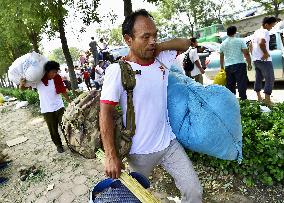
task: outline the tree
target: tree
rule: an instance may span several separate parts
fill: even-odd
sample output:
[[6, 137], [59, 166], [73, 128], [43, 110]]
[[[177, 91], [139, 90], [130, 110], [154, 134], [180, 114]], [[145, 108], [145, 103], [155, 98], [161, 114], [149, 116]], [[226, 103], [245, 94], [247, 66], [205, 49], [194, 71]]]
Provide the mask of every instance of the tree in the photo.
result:
[[27, 36], [33, 46], [33, 50], [39, 53], [39, 43], [41, 39], [41, 34], [47, 26], [48, 19], [46, 15], [46, 8], [40, 5], [40, 1], [34, 0], [27, 1], [25, 0], [2, 0], [0, 5], [1, 11], [4, 15], [2, 17], [6, 22], [11, 23], [17, 23], [18, 29], [23, 34]]
[[[58, 63], [62, 64], [66, 63], [66, 61], [62, 48], [56, 48], [58, 49], [54, 49], [50, 55], [48, 56], [49, 60], [53, 60], [58, 62]], [[73, 61], [79, 60], [78, 59], [80, 54], [80, 50], [78, 48], [74, 47], [70, 47], [69, 50]]]
[[170, 28], [172, 33], [173, 34], [179, 31], [179, 35], [183, 35], [187, 32], [187, 38], [189, 35], [193, 35], [193, 30], [196, 29], [214, 24], [218, 24], [222, 22], [221, 16], [225, 4], [229, 5], [233, 0], [222, 0], [218, 2], [217, 1], [209, 0], [200, 1], [198, 0], [190, 0], [186, 1], [180, 0], [158, 0], [160, 1], [155, 1], [159, 8], [158, 12], [160, 13], [162, 17], [168, 20], [168, 24], [171, 24]]
[[[132, 0], [123, 0], [124, 2], [124, 16], [126, 17], [132, 13]], [[145, 0], [151, 3], [156, 3], [160, 0]]]
[[96, 31], [97, 35], [103, 38], [108, 40], [108, 44], [120, 46], [121, 45], [123, 45], [123, 40], [121, 32], [121, 27], [115, 27], [117, 28], [107, 29], [97, 29]]
[[78, 89], [78, 86], [73, 63], [72, 57], [69, 50], [67, 40], [65, 33], [65, 18], [68, 13], [67, 6], [74, 8], [78, 12], [83, 14], [82, 20], [85, 25], [89, 25], [92, 22], [99, 22], [99, 18], [96, 12], [96, 8], [98, 7], [99, 0], [95, 0], [89, 3], [84, 0], [46, 0], [48, 1], [41, 0], [42, 6], [47, 7], [48, 17], [50, 21], [51, 28], [53, 32], [59, 32], [62, 48], [66, 61], [68, 67], [72, 90]]
[[124, 0], [124, 16], [126, 17], [132, 13], [132, 0]]
[[[23, 34], [25, 31], [25, 27], [23, 26], [21, 21], [19, 21], [16, 15], [11, 4], [5, 4], [8, 2], [1, 1], [0, 6], [0, 31], [1, 29], [0, 36], [0, 76], [4, 76], [7, 72], [8, 68], [12, 63], [16, 59], [21, 56], [32, 50], [32, 47], [29, 39], [27, 35]], [[11, 15], [7, 15], [8, 12]]]
[[284, 0], [253, 0], [253, 1], [261, 4], [268, 13], [274, 13], [272, 14], [276, 17], [278, 17], [281, 12], [280, 7], [280, 6], [284, 4]]

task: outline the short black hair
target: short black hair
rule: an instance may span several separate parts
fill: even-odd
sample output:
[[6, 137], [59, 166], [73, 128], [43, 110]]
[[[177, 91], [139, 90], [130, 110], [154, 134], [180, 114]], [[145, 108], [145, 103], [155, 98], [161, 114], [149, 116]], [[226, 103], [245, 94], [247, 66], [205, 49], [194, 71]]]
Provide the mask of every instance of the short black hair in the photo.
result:
[[101, 37], [99, 41], [102, 42], [105, 40], [102, 38]]
[[264, 17], [263, 22], [262, 20], [262, 25], [269, 24], [270, 25], [277, 22], [277, 19], [274, 17]]
[[92, 40], [94, 40], [94, 37], [91, 37]]
[[237, 32], [237, 27], [235, 26], [229, 26], [227, 29], [227, 34], [228, 36], [232, 36], [236, 34]]
[[127, 34], [128, 35], [132, 37], [133, 37], [133, 29], [136, 19], [138, 16], [142, 16], [150, 18], [153, 20], [154, 20], [153, 16], [147, 11], [144, 9], [140, 9], [136, 11], [131, 13], [131, 14], [126, 17], [122, 25], [122, 34], [123, 36]]
[[47, 73], [48, 72], [52, 70], [55, 70], [59, 71], [60, 69], [60, 64], [58, 62], [54, 61], [49, 61], [44, 65], [44, 69]]
[[196, 43], [197, 42], [197, 38], [193, 37], [191, 38], [190, 39], [191, 43]]

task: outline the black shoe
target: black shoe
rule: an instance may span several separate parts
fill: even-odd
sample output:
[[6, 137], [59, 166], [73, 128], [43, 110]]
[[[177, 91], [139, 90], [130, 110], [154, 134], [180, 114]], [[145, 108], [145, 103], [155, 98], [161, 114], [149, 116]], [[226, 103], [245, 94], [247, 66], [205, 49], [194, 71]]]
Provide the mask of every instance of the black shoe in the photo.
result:
[[2, 163], [0, 163], [0, 171], [5, 169], [9, 166], [8, 163], [10, 163], [6, 161]]
[[2, 177], [0, 177], [0, 185], [4, 185], [8, 180], [8, 178]]
[[64, 151], [63, 146], [57, 146], [57, 149], [58, 153], [63, 153]]

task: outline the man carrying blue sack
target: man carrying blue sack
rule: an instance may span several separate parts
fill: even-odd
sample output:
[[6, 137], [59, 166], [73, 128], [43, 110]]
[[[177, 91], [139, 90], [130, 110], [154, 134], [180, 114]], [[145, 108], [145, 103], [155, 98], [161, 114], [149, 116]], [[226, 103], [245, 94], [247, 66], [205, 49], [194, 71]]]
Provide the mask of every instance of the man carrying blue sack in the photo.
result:
[[[167, 108], [167, 90], [169, 70], [167, 68], [174, 64], [177, 53], [176, 51], [163, 51], [168, 50], [186, 51], [190, 45], [190, 40], [184, 39], [175, 39], [161, 43], [156, 43], [157, 37], [157, 30], [153, 18], [147, 11], [142, 9], [130, 14], [125, 20], [122, 26], [122, 33], [124, 38], [130, 49], [128, 55], [123, 59], [131, 65], [132, 69], [141, 71], [141, 74], [135, 76], [136, 80], [136, 85], [133, 92], [133, 102], [135, 113], [136, 129], [135, 134], [132, 140], [132, 146], [129, 154], [127, 158], [130, 166], [133, 170], [142, 174], [148, 178], [154, 167], [160, 164], [174, 178], [176, 186], [180, 190], [183, 203], [197, 203], [202, 202], [202, 188], [192, 164], [183, 148], [178, 142], [169, 123]], [[114, 178], [118, 178], [121, 173], [122, 162], [119, 158], [115, 148], [113, 114], [115, 105], [120, 104], [123, 114], [124, 126], [126, 121], [127, 97], [126, 92], [123, 88], [121, 81], [121, 71], [120, 67], [117, 63], [109, 66], [106, 72], [101, 94], [101, 102], [100, 123], [101, 135], [106, 157], [105, 162], [105, 172], [107, 176]], [[157, 54], [157, 59], [154, 58]]]

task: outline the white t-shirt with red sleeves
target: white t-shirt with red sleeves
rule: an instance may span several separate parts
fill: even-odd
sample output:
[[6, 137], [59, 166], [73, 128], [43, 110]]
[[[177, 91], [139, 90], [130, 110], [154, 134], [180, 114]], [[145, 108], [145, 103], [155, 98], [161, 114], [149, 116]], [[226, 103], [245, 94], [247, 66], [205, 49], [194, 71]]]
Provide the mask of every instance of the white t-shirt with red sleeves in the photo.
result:
[[56, 91], [55, 84], [53, 79], [49, 80], [48, 81], [48, 85], [46, 86], [44, 85], [42, 81], [41, 81], [34, 86], [32, 87], [35, 88], [39, 91], [38, 92], [39, 96], [41, 113], [55, 112], [56, 111], [64, 107], [64, 104], [61, 95], [56, 93]]
[[[160, 53], [157, 60], [147, 66], [143, 66], [133, 62], [128, 62], [131, 66], [133, 70], [141, 70], [141, 75], [136, 74], [136, 85], [133, 92], [133, 101], [135, 113], [136, 132], [134, 136], [130, 154], [147, 154], [160, 151], [169, 146], [171, 140], [175, 139], [175, 136], [169, 123], [167, 107], [167, 91], [169, 68], [175, 63], [176, 51], [166, 51]], [[101, 102], [114, 105], [120, 103], [123, 113], [123, 118], [124, 126], [126, 123], [127, 95], [121, 83], [121, 71], [119, 66], [117, 63], [109, 66], [106, 72], [101, 94]], [[159, 60], [168, 68], [164, 68], [158, 61]]]

